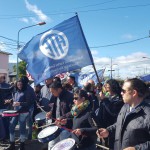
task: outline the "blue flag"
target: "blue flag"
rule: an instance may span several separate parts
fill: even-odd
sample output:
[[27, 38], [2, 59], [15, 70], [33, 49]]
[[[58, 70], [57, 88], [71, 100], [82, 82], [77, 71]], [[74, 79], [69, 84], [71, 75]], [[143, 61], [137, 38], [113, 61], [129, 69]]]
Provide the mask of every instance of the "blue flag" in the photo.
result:
[[145, 75], [138, 77], [145, 82], [149, 82], [150, 80], [150, 74], [146, 75]]
[[[70, 75], [74, 76], [78, 84], [78, 85], [82, 87], [89, 79], [91, 79], [96, 83], [98, 83], [98, 80], [96, 75], [94, 71], [90, 71], [92, 72], [88, 72], [84, 73], [86, 72], [81, 72], [73, 73]], [[99, 69], [101, 70], [97, 70], [97, 73], [100, 80], [103, 80], [103, 77], [105, 69]]]
[[27, 70], [31, 75], [33, 77], [36, 84], [48, 78], [53, 77], [57, 74], [66, 72], [82, 68], [82, 67], [93, 64], [93, 59], [87, 43], [81, 27], [80, 22], [78, 16], [75, 16], [65, 21], [48, 30], [47, 31], [37, 35], [30, 40], [23, 48], [18, 55], [20, 59], [24, 60], [27, 64]]

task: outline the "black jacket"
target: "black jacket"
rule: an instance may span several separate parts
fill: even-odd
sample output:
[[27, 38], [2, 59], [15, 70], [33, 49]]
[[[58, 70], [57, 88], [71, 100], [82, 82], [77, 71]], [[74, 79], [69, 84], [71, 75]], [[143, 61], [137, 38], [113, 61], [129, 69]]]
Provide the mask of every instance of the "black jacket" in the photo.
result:
[[131, 146], [135, 147], [136, 150], [150, 150], [150, 105], [144, 102], [142, 102], [133, 112], [128, 114], [126, 117], [126, 115], [127, 112], [129, 108], [129, 105], [125, 104], [121, 110], [118, 116], [116, 124], [113, 125], [107, 128], [110, 134], [113, 134], [115, 131], [115, 141], [114, 150], [123, 150], [123, 149]]
[[0, 109], [5, 109], [9, 108], [9, 104], [5, 104], [5, 100], [12, 99], [12, 90], [11, 86], [7, 83], [3, 82], [4, 83], [0, 83]]
[[[68, 91], [63, 89], [60, 95], [59, 94], [60, 104], [60, 116], [64, 116], [65, 119], [66, 117], [66, 115], [69, 111], [69, 114], [73, 104], [73, 94], [69, 92]], [[57, 97], [52, 96], [49, 102], [50, 111], [52, 112], [52, 118], [56, 118], [56, 107]]]
[[91, 114], [90, 110], [92, 109], [88, 108], [85, 110], [77, 116], [73, 118], [73, 129], [72, 127], [73, 131], [75, 129], [79, 129], [77, 128], [81, 129], [82, 134], [83, 136], [76, 137], [74, 134], [72, 136], [76, 141], [79, 147], [79, 148], [83, 149], [81, 148], [86, 148], [96, 143], [97, 135], [96, 137], [96, 132], [97, 128], [94, 123], [93, 120], [93, 118], [95, 122], [96, 119], [94, 115], [95, 114]]
[[100, 104], [99, 112], [98, 114], [98, 118], [100, 123], [100, 127], [103, 128], [105, 128], [115, 123], [117, 119], [119, 113], [121, 109], [124, 104], [123, 100], [119, 96], [115, 96], [113, 97], [104, 99]]
[[[123, 102], [121, 97], [120, 99], [120, 97], [116, 95], [116, 96], [109, 98], [104, 99], [100, 104], [98, 116], [99, 123], [99, 127], [102, 128], [106, 128], [111, 125], [115, 123], [117, 119], [117, 117], [124, 103]], [[115, 135], [111, 135], [113, 136], [109, 136], [109, 138], [104, 142], [106, 142], [106, 146], [108, 146], [112, 149], [113, 149], [114, 143], [114, 139]]]

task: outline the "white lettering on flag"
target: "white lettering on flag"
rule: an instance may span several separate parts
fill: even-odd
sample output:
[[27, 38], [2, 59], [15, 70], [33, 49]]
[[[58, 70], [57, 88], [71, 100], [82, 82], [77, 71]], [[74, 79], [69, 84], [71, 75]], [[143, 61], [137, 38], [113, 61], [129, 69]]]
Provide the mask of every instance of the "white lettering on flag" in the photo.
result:
[[65, 34], [64, 33], [57, 30], [51, 30], [43, 34], [40, 40], [40, 42], [39, 46], [42, 53], [48, 57], [55, 60], [61, 59], [66, 56], [69, 48], [69, 43], [67, 38]]

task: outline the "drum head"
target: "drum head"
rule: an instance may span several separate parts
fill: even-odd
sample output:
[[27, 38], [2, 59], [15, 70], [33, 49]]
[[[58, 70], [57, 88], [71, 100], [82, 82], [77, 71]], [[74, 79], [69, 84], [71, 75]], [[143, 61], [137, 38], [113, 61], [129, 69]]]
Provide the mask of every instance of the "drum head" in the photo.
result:
[[46, 113], [45, 112], [41, 112], [39, 113], [35, 116], [35, 120], [38, 121], [46, 119]]
[[8, 111], [3, 111], [3, 113], [12, 114], [17, 113], [17, 111], [15, 110], [6, 110]]
[[52, 149], [53, 150], [69, 150], [73, 149], [73, 148], [75, 144], [75, 140], [71, 138], [69, 138], [64, 140], [63, 140], [57, 143]]
[[46, 128], [41, 131], [38, 135], [38, 137], [39, 139], [47, 137], [53, 134], [58, 130], [58, 126], [50, 126]]

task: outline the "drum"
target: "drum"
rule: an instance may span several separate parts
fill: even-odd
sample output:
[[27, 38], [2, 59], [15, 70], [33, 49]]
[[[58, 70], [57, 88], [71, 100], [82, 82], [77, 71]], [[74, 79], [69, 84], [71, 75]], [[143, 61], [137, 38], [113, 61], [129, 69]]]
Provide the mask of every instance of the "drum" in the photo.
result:
[[8, 111], [3, 111], [2, 116], [5, 117], [14, 117], [19, 115], [19, 113], [15, 110], [6, 110]]
[[55, 145], [51, 150], [71, 150], [75, 149], [75, 140], [71, 138], [67, 138], [69, 139], [65, 139], [61, 141], [56, 144]]
[[39, 113], [34, 117], [36, 118], [34, 118], [36, 123], [42, 125], [40, 124], [45, 124], [46, 122], [46, 113], [45, 112], [41, 112]]
[[48, 142], [53, 140], [59, 136], [61, 131], [62, 131], [59, 127], [54, 125], [55, 126], [51, 126], [47, 127], [41, 131], [40, 132], [38, 135], [38, 140], [43, 143], [48, 143]]
[[6, 111], [8, 109], [0, 109], [0, 116], [2, 116], [3, 111]]

